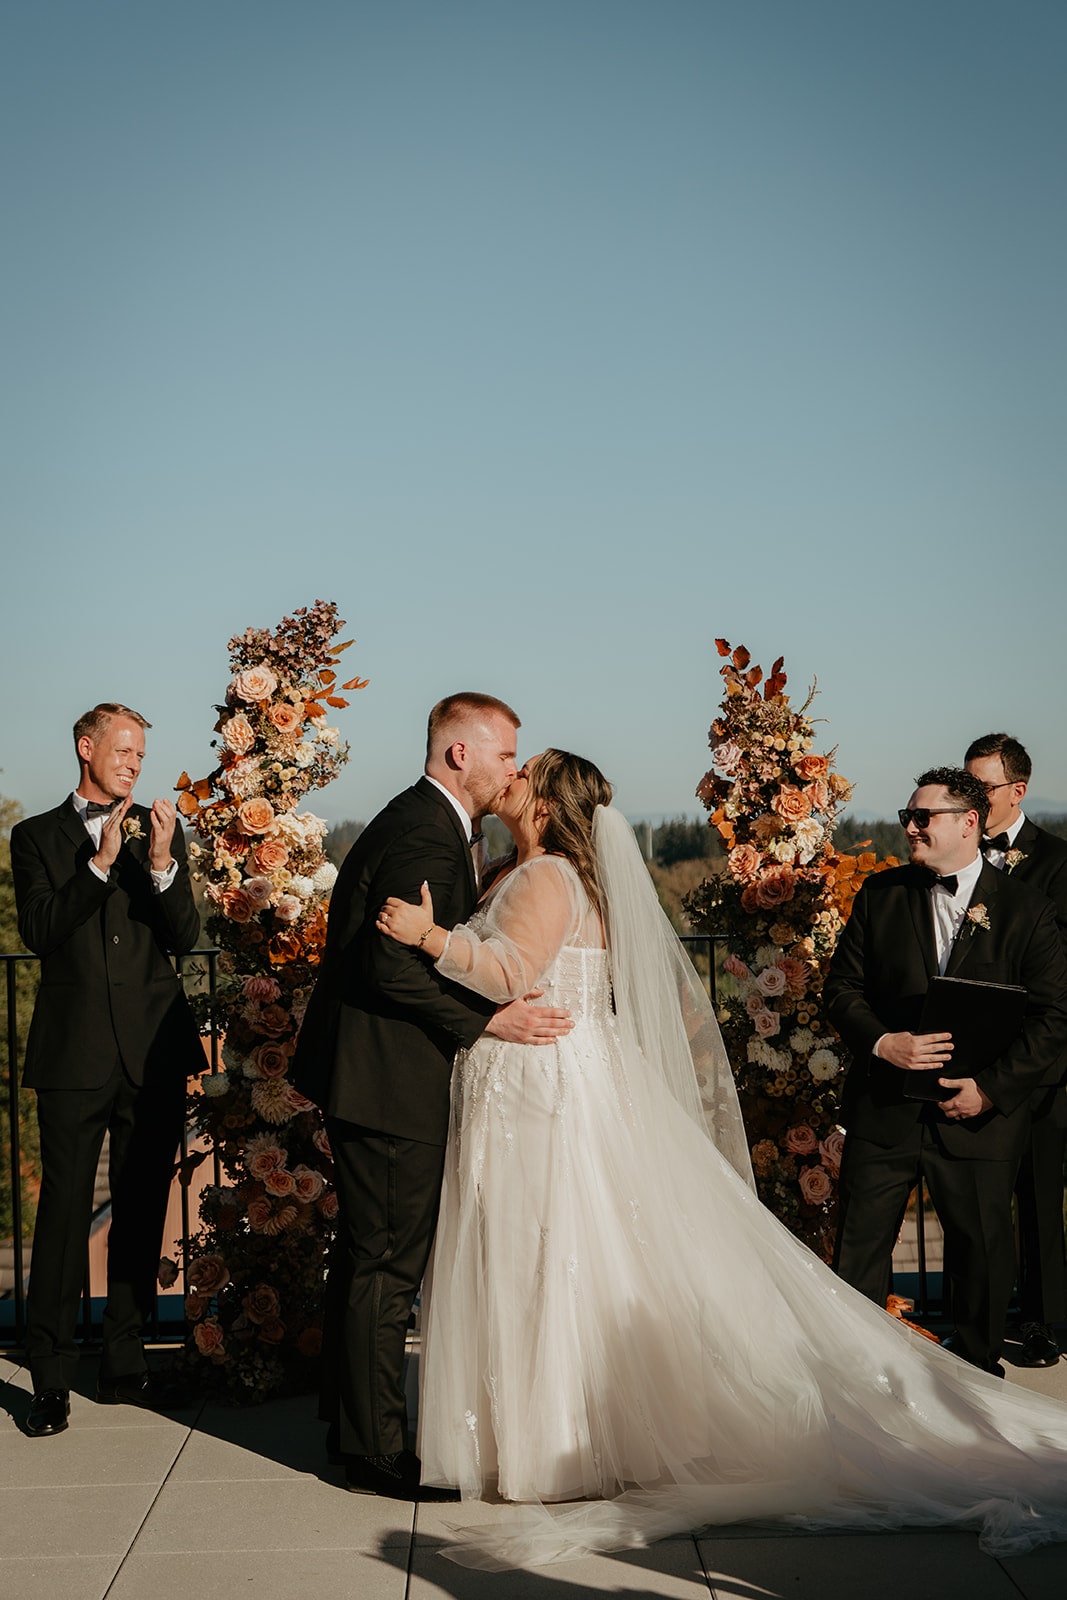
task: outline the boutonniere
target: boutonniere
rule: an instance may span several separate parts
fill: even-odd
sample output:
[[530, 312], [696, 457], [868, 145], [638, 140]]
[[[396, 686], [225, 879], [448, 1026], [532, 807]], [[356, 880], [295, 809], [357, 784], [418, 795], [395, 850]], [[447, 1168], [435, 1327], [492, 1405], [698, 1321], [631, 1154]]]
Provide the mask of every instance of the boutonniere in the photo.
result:
[[966, 928], [969, 934], [973, 934], [975, 928], [980, 928], [986, 931], [990, 931], [990, 923], [987, 909], [984, 904], [979, 903], [968, 907], [965, 914], [966, 920]]
[[1009, 873], [1023, 861], [1026, 857], [1025, 852], [1013, 847], [1005, 855], [1004, 869]]
[[144, 833], [140, 818], [134, 815], [129, 815], [123, 820], [122, 830], [124, 837], [127, 841], [135, 839], [144, 839]]

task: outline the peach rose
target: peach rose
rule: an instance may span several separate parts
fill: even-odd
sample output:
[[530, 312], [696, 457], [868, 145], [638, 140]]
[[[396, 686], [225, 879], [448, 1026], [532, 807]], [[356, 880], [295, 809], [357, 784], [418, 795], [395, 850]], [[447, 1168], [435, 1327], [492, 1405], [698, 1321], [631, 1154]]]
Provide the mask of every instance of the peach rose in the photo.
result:
[[275, 819], [274, 810], [269, 801], [262, 797], [253, 797], [243, 801], [238, 810], [239, 825], [245, 834], [256, 836], [268, 833], [274, 825]]
[[833, 1179], [822, 1165], [813, 1165], [802, 1168], [798, 1175], [798, 1183], [804, 1200], [810, 1205], [821, 1205], [831, 1198], [833, 1191]]
[[251, 920], [255, 909], [253, 901], [242, 887], [227, 889], [221, 894], [220, 905], [225, 916], [237, 923], [244, 924]]
[[772, 810], [786, 822], [794, 824], [808, 817], [811, 811], [811, 800], [804, 791], [789, 785], [783, 785], [771, 802]]
[[806, 782], [816, 779], [824, 779], [829, 773], [829, 759], [825, 756], [814, 754], [803, 754], [794, 759], [793, 766], [799, 777]]
[[807, 785], [804, 791], [811, 801], [813, 810], [824, 813], [829, 809], [831, 802], [829, 785], [823, 779], [817, 779]]
[[795, 891], [795, 875], [789, 867], [780, 866], [767, 869], [755, 883], [750, 885], [757, 907], [763, 910], [772, 910], [792, 899]]
[[818, 1141], [812, 1128], [805, 1124], [792, 1126], [786, 1131], [783, 1142], [786, 1149], [797, 1155], [813, 1154], [818, 1147]]
[[236, 697], [249, 702], [256, 702], [269, 699], [278, 688], [278, 680], [274, 673], [264, 662], [257, 666], [246, 669], [235, 678], [232, 685], [232, 691]]
[[292, 923], [298, 918], [302, 909], [302, 903], [299, 897], [289, 892], [280, 896], [274, 907], [275, 918], [284, 923]]
[[834, 798], [844, 802], [851, 798], [853, 790], [852, 784], [838, 773], [831, 773], [827, 781]]
[[296, 1186], [293, 1174], [283, 1168], [276, 1168], [266, 1174], [262, 1180], [267, 1193], [273, 1196], [283, 1198], [294, 1193]]
[[755, 819], [752, 825], [751, 831], [754, 837], [761, 843], [765, 843], [779, 833], [781, 829], [781, 824], [777, 818], [768, 812]]
[[278, 1293], [270, 1286], [259, 1283], [241, 1300], [245, 1314], [251, 1322], [258, 1324], [269, 1318], [277, 1318], [280, 1308]]
[[751, 969], [738, 957], [731, 953], [726, 956], [723, 964], [724, 970], [741, 981], [750, 981], [752, 977]]
[[775, 997], [784, 993], [786, 986], [786, 980], [785, 975], [778, 966], [774, 965], [761, 971], [756, 978], [756, 987], [762, 995], [769, 997]]
[[779, 1015], [769, 1010], [761, 1010], [753, 1019], [755, 1029], [757, 1034], [763, 1038], [773, 1037], [779, 1033], [781, 1024]]
[[317, 1201], [325, 1189], [325, 1179], [321, 1173], [305, 1164], [300, 1164], [293, 1171], [296, 1193], [301, 1200], [311, 1204]]
[[216, 1253], [199, 1256], [187, 1268], [187, 1283], [202, 1295], [211, 1296], [215, 1295], [229, 1282], [230, 1274], [222, 1256]]
[[225, 747], [233, 754], [240, 757], [247, 755], [254, 745], [256, 737], [253, 729], [244, 712], [238, 712], [223, 723], [220, 730]]
[[839, 1176], [844, 1144], [844, 1133], [839, 1129], [835, 1128], [818, 1144], [822, 1163], [834, 1177]]
[[750, 881], [758, 873], [760, 866], [760, 854], [751, 844], [743, 843], [732, 848], [727, 858], [728, 867], [733, 877], [741, 881]]
[[262, 1180], [271, 1172], [284, 1167], [286, 1159], [285, 1151], [267, 1135], [261, 1135], [249, 1141], [246, 1153], [247, 1167], [252, 1176], [258, 1180]]
[[272, 1042], [261, 1045], [252, 1053], [251, 1060], [261, 1077], [269, 1079], [283, 1077], [288, 1070], [289, 1062], [289, 1053], [282, 1045]]
[[287, 864], [289, 857], [289, 849], [280, 839], [263, 839], [256, 847], [253, 853], [253, 860], [258, 870], [265, 874], [276, 872]]
[[297, 731], [302, 727], [304, 719], [302, 707], [299, 709], [290, 702], [282, 701], [272, 704], [267, 713], [269, 720], [278, 731], [284, 734], [290, 734]]
[[325, 1220], [332, 1220], [337, 1217], [339, 1208], [337, 1195], [335, 1190], [331, 1190], [317, 1202], [317, 1208]]
[[270, 1200], [264, 1196], [257, 1196], [250, 1200], [247, 1207], [247, 1214], [249, 1225], [254, 1232], [262, 1233], [267, 1231], [267, 1227], [273, 1216], [273, 1208]]
[[199, 1352], [205, 1356], [221, 1355], [225, 1348], [223, 1331], [221, 1325], [213, 1318], [199, 1324], [194, 1331], [194, 1338]]

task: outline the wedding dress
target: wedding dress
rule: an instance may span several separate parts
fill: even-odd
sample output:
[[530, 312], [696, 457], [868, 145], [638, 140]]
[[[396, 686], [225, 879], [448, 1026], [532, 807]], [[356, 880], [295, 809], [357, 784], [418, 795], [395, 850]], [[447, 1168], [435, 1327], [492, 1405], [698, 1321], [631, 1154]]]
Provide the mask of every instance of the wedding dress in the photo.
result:
[[597, 811], [596, 842], [609, 941], [574, 869], [560, 857], [540, 856], [513, 871], [464, 928], [454, 930], [437, 968], [445, 975], [501, 1002], [542, 986], [545, 1004], [568, 1007], [575, 1028], [553, 1046], [520, 1046], [485, 1037], [457, 1060], [441, 1208], [425, 1303], [418, 1442], [425, 1482], [458, 1485], [464, 1497], [513, 1500], [479, 1528], [459, 1529], [445, 1553], [466, 1564], [499, 1569], [640, 1544], [701, 1525], [773, 1518], [815, 1528], [975, 1527], [991, 1554], [1016, 1553], [1067, 1535], [1067, 1408], [965, 1365], [852, 1291], [787, 1231], [755, 1196], [719, 1032], [701, 987], [660, 910], [627, 823], [611, 809]]

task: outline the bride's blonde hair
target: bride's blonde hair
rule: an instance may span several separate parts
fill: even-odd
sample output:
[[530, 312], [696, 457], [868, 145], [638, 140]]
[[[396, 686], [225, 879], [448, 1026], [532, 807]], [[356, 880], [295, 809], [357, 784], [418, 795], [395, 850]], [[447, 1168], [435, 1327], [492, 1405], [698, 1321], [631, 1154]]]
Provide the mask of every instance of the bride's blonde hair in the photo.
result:
[[541, 843], [546, 852], [563, 856], [575, 868], [595, 907], [600, 911], [600, 896], [596, 875], [592, 831], [593, 816], [597, 806], [608, 806], [612, 798], [612, 787], [593, 763], [577, 755], [549, 748], [533, 764], [529, 772], [529, 799], [546, 803], [548, 815]]

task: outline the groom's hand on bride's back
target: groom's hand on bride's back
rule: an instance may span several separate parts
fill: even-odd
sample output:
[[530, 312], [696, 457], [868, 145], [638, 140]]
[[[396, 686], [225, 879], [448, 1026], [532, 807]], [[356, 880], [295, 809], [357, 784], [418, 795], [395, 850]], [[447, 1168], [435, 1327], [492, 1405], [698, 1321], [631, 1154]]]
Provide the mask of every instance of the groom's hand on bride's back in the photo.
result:
[[513, 1001], [496, 1012], [487, 1025], [485, 1033], [510, 1043], [542, 1045], [553, 1043], [571, 1031], [574, 1024], [569, 1012], [562, 1008], [537, 1006], [534, 1002], [543, 994], [544, 990], [534, 990], [521, 999]]

